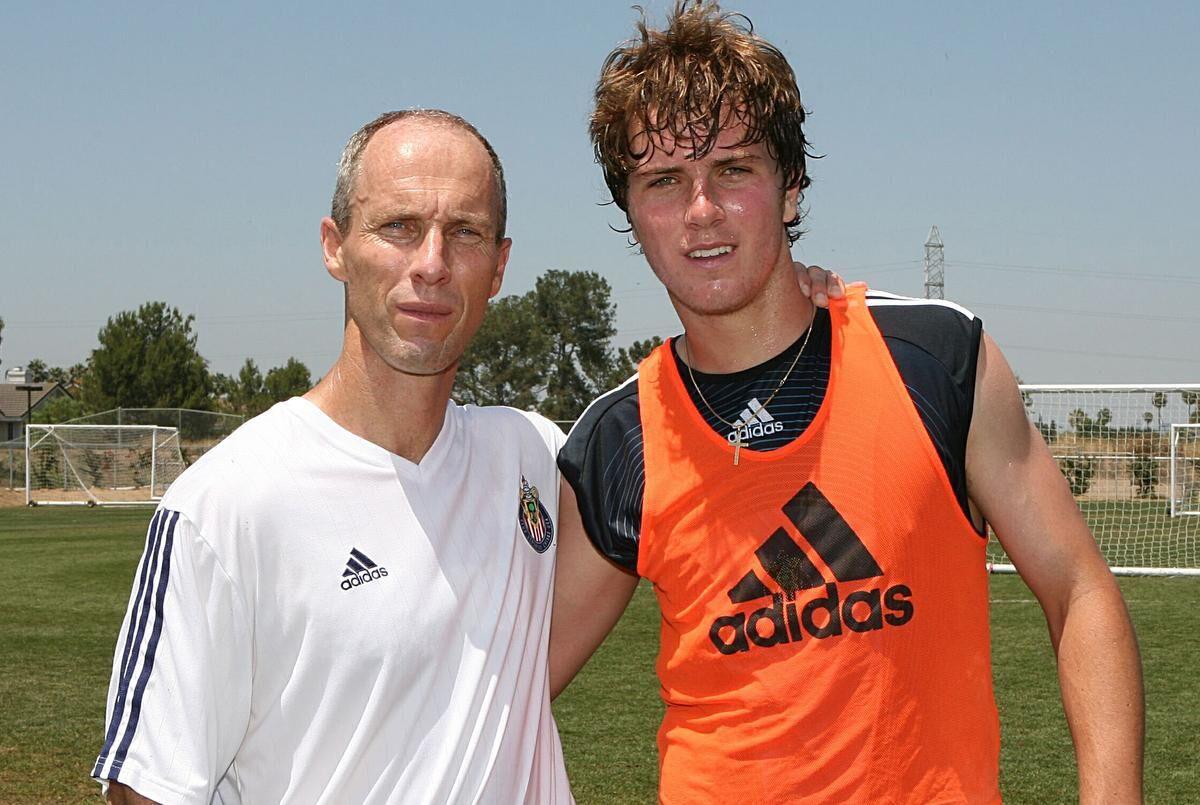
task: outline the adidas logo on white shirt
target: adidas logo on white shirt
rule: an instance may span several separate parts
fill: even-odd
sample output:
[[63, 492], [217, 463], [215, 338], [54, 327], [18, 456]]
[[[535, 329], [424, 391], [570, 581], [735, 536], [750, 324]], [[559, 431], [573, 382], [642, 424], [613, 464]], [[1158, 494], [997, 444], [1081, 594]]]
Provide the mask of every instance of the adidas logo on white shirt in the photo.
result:
[[752, 398], [739, 416], [742, 425], [727, 434], [727, 440], [732, 444], [736, 442], [739, 431], [744, 442], [756, 437], [773, 434], [783, 430], [783, 424], [775, 419], [760, 402], [757, 398]]
[[346, 567], [342, 574], [341, 589], [347, 591], [380, 578], [386, 577], [388, 573], [386, 567], [380, 567], [372, 560], [356, 548], [352, 548]]

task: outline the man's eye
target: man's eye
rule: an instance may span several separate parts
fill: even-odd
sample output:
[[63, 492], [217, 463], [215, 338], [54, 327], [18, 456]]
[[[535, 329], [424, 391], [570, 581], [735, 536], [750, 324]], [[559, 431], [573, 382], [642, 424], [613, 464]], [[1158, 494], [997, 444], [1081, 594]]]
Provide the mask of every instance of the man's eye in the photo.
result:
[[651, 187], [664, 187], [675, 183], [675, 178], [670, 176], [662, 176], [651, 181], [648, 186]]
[[470, 227], [463, 226], [457, 228], [454, 233], [461, 238], [476, 238], [481, 237], [480, 233], [476, 230]]
[[740, 166], [727, 166], [725, 169], [725, 173], [728, 175], [732, 175], [749, 173], [749, 170], [747, 168]]
[[384, 229], [390, 231], [404, 231], [410, 228], [408, 221], [395, 221], [385, 224]]

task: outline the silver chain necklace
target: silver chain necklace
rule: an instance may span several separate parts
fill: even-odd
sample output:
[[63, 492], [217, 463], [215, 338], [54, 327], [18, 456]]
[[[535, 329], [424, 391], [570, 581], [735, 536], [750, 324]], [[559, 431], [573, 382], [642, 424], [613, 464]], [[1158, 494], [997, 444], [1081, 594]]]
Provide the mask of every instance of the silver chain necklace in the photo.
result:
[[[740, 450], [743, 445], [743, 438], [749, 423], [739, 421], [731, 422], [720, 415], [706, 399], [694, 375], [690, 358], [690, 347], [685, 339], [684, 345], [687, 353], [685, 362], [691, 382], [702, 402], [712, 416], [725, 425], [732, 428], [735, 436], [733, 462], [734, 466], [738, 466], [740, 462]], [[765, 402], [761, 404], [763, 409], [767, 407], [786, 383], [804, 351], [811, 336], [815, 320], [816, 312], [814, 307], [812, 318], [806, 330], [803, 341], [800, 347], [787, 370]]]

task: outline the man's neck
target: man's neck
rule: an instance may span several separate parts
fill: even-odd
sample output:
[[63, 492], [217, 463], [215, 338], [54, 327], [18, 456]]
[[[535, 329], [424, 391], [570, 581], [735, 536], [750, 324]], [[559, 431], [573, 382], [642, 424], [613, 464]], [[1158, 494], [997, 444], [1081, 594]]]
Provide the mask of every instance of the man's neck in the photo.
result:
[[455, 376], [455, 367], [435, 375], [414, 375], [397, 371], [382, 361], [351, 324], [347, 329], [342, 352], [335, 364], [321, 381], [304, 396], [339, 425], [352, 433], [412, 462], [419, 463], [435, 441], [442, 427]]
[[814, 306], [800, 290], [793, 271], [790, 255], [785, 253], [787, 264], [777, 267], [766, 287], [753, 301], [738, 310], [722, 314], [703, 314], [675, 304], [685, 331], [684, 347], [680, 355], [693, 369], [708, 373], [725, 374], [744, 370], [762, 363], [779, 354], [796, 341], [812, 321]]

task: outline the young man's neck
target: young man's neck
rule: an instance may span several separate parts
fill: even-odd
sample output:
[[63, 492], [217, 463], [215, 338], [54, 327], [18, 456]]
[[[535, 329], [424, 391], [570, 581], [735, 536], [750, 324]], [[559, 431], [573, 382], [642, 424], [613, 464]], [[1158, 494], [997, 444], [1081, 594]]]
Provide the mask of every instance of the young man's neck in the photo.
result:
[[786, 264], [780, 262], [764, 289], [749, 304], [733, 312], [721, 314], [706, 314], [696, 312], [676, 303], [676, 309], [686, 331], [681, 356], [696, 371], [723, 374], [741, 371], [760, 364], [781, 353], [797, 340], [812, 321], [814, 306], [802, 292], [796, 280], [790, 255], [785, 250]]
[[419, 463], [433, 444], [441, 430], [454, 381], [456, 365], [437, 375], [417, 375], [400, 372], [387, 365], [360, 336], [354, 324], [347, 326], [342, 353], [335, 364], [321, 381], [304, 396], [346, 430], [414, 463]]

